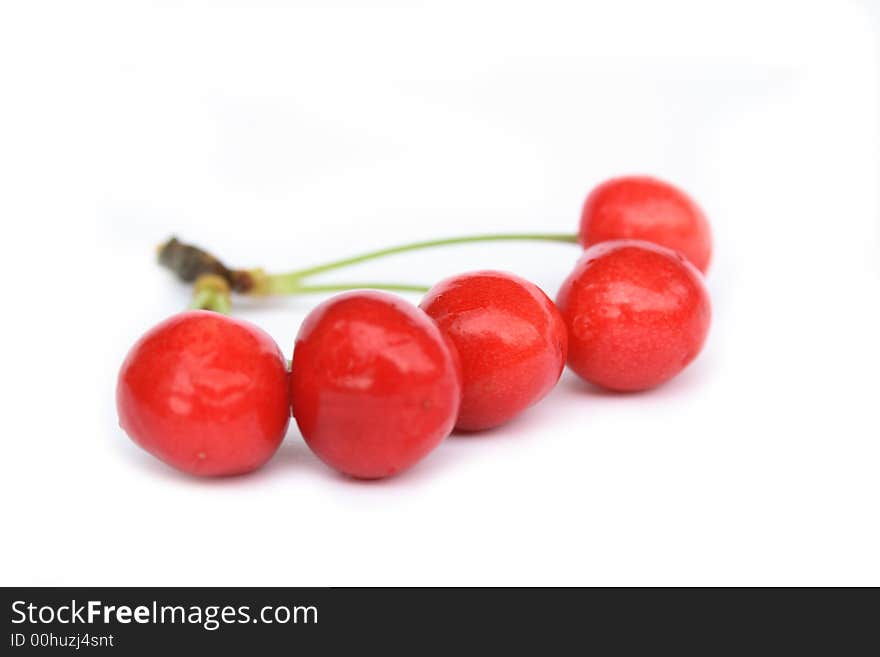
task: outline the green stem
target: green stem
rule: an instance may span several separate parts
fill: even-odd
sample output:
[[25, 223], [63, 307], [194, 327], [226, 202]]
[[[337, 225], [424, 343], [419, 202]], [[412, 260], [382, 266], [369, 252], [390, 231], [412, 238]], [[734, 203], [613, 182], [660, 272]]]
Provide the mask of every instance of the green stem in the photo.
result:
[[545, 241], [571, 243], [577, 243], [579, 237], [575, 234], [563, 233], [499, 233], [491, 234], [467, 236], [421, 241], [373, 251], [307, 268], [269, 276], [269, 288], [274, 293], [285, 294], [283, 290], [288, 289], [301, 279], [317, 274], [358, 264], [366, 261], [411, 251], [442, 246], [491, 241]]
[[195, 291], [191, 302], [189, 306], [190, 309], [198, 309], [209, 310], [223, 314], [229, 314], [231, 310], [231, 305], [228, 292], [223, 293], [213, 289], [206, 288]]
[[542, 241], [566, 243], [578, 243], [578, 235], [569, 233], [494, 233], [419, 241], [373, 251], [307, 268], [279, 274], [269, 274], [261, 269], [231, 269], [210, 253], [194, 245], [183, 243], [173, 237], [159, 247], [159, 261], [185, 282], [195, 282], [194, 293], [190, 308], [213, 310], [222, 313], [230, 313], [230, 292], [260, 296], [267, 295], [289, 295], [332, 292], [359, 289], [375, 289], [402, 292], [425, 292], [429, 289], [423, 285], [391, 283], [340, 283], [304, 285], [302, 280], [317, 274], [358, 264], [366, 261], [417, 250], [443, 246], [494, 241]]
[[294, 295], [344, 291], [362, 289], [371, 289], [401, 292], [409, 292], [424, 293], [428, 291], [428, 286], [406, 284], [386, 283], [343, 283], [308, 285], [299, 284], [299, 279], [289, 279], [270, 277], [268, 293], [272, 295]]

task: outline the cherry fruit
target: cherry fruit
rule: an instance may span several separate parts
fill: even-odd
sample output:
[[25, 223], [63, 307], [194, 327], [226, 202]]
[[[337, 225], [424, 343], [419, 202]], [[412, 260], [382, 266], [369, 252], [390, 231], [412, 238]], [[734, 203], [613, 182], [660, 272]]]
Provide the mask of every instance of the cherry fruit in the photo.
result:
[[182, 471], [197, 475], [212, 476], [242, 474], [257, 469], [273, 455], [284, 438], [290, 417], [286, 363], [277, 345], [268, 334], [252, 324], [213, 312], [194, 310], [175, 315], [149, 330], [130, 350], [120, 370], [117, 388], [117, 407], [121, 426], [134, 442], [163, 461]]
[[568, 328], [569, 340], [568, 363], [573, 371], [587, 381], [612, 390], [635, 391], [654, 387], [675, 376], [699, 354], [707, 335], [711, 316], [710, 300], [698, 270], [679, 253], [658, 245], [638, 240], [616, 240], [589, 247], [561, 288], [557, 298], [558, 307]]
[[555, 305], [536, 285], [512, 274], [494, 271], [480, 271], [451, 277], [433, 286], [419, 306], [435, 321], [456, 347], [462, 366], [462, 400], [456, 428], [469, 431], [485, 429], [501, 425], [547, 395], [557, 382], [565, 365], [567, 346], [566, 328]]
[[607, 240], [632, 238], [649, 241], [681, 252], [703, 273], [707, 272], [712, 250], [712, 240], [709, 224], [702, 210], [685, 192], [666, 182], [648, 176], [625, 176], [611, 179], [597, 186], [588, 196], [582, 210], [578, 240], [585, 248]]
[[352, 477], [372, 479], [396, 474], [423, 458], [450, 433], [458, 413], [461, 394], [460, 371], [454, 350], [433, 321], [417, 307], [386, 293], [359, 291], [339, 295], [314, 308], [301, 327], [294, 348], [290, 393], [295, 419], [307, 444], [328, 465]]

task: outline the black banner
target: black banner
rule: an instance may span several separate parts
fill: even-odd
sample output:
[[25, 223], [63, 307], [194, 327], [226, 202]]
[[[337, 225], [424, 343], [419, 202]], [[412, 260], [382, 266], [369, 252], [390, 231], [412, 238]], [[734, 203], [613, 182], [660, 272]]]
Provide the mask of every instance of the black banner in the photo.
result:
[[857, 654], [848, 648], [879, 646], [876, 633], [869, 634], [880, 608], [876, 589], [385, 589], [203, 588], [12, 588], [3, 590], [6, 630], [4, 654], [39, 651], [138, 654], [185, 650], [264, 651], [272, 648], [313, 649], [333, 653], [354, 648], [364, 652], [416, 653], [441, 648], [467, 653], [479, 643], [496, 649], [503, 645], [539, 648], [540, 654], [579, 652], [602, 646], [625, 653], [639, 649], [693, 649], [709, 655], [724, 647], [755, 652], [788, 651], [797, 644], [838, 654]]

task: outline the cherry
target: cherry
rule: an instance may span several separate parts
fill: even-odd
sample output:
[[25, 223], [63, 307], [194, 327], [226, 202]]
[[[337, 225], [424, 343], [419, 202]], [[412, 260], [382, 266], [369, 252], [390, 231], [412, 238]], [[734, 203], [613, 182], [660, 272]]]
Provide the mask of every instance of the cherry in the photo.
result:
[[277, 345], [268, 334], [252, 324], [210, 311], [192, 310], [175, 315], [149, 330], [130, 350], [120, 370], [117, 388], [117, 407], [121, 426], [134, 442], [163, 461], [184, 472], [207, 476], [241, 474], [257, 469], [272, 456], [283, 440], [290, 418], [285, 360]]
[[710, 227], [704, 213], [685, 192], [666, 182], [646, 176], [626, 176], [611, 179], [594, 188], [585, 201], [580, 222], [579, 241], [585, 247], [608, 240], [630, 238], [650, 241], [681, 252], [700, 270], [705, 274], [711, 257], [712, 243]]
[[535, 285], [512, 274], [495, 271], [478, 271], [448, 278], [431, 288], [420, 306], [435, 321], [456, 347], [462, 366], [462, 401], [456, 425], [458, 429], [471, 431], [491, 428], [504, 423], [543, 398], [555, 386], [565, 365], [567, 346], [566, 327], [553, 302]]
[[652, 243], [635, 240], [616, 240], [589, 247], [559, 291], [557, 303], [568, 329], [569, 337], [568, 364], [574, 372], [587, 381], [613, 390], [634, 391], [654, 387], [675, 376], [699, 354], [708, 332], [711, 314], [709, 298], [698, 270], [679, 253]]
[[450, 433], [458, 412], [461, 394], [460, 371], [454, 351], [434, 322], [417, 307], [387, 293], [359, 291], [338, 295], [315, 307], [301, 326], [294, 349], [290, 393], [295, 419], [307, 444], [326, 464], [352, 477], [371, 479], [396, 474], [423, 458]]

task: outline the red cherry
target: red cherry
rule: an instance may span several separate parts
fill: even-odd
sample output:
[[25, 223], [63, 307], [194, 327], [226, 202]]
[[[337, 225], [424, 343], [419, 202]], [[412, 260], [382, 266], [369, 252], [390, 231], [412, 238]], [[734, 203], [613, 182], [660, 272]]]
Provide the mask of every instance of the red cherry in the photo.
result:
[[455, 346], [462, 365], [462, 400], [456, 427], [463, 430], [481, 430], [501, 425], [540, 400], [555, 386], [565, 365], [567, 346], [566, 328], [553, 302], [535, 285], [512, 274], [494, 271], [477, 271], [448, 278], [431, 288], [420, 307], [433, 318]]
[[257, 469], [272, 456], [282, 441], [290, 419], [286, 363], [277, 345], [268, 334], [252, 324], [209, 311], [188, 311], [171, 317], [149, 330], [130, 350], [120, 370], [117, 388], [117, 407], [121, 426], [135, 443], [160, 459], [184, 472], [207, 476], [241, 474]]
[[599, 244], [588, 249], [560, 290], [557, 303], [569, 331], [568, 365], [581, 377], [590, 382], [613, 390], [632, 391], [654, 387], [675, 376], [699, 354], [708, 332], [711, 315], [710, 301], [701, 276], [694, 266], [678, 253], [657, 245], [637, 240], [618, 240]]
[[292, 363], [291, 396], [295, 419], [307, 444], [328, 465], [350, 476], [370, 479], [393, 475], [416, 463], [438, 445], [452, 429], [459, 408], [461, 391], [459, 368], [452, 349], [436, 325], [422, 311], [399, 298], [385, 293], [359, 291], [339, 295], [317, 306], [305, 320], [297, 337]]
[[649, 241], [681, 252], [702, 272], [706, 272], [711, 258], [712, 242], [710, 227], [704, 213], [685, 192], [666, 182], [646, 176], [625, 176], [611, 179], [597, 186], [588, 196], [583, 207], [579, 232], [579, 241], [585, 247], [609, 240], [629, 238]]

